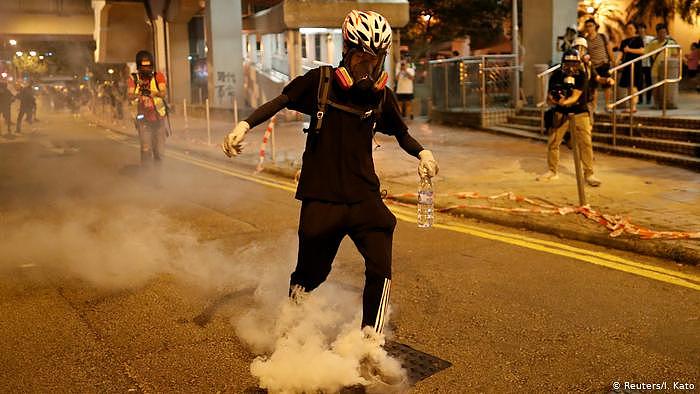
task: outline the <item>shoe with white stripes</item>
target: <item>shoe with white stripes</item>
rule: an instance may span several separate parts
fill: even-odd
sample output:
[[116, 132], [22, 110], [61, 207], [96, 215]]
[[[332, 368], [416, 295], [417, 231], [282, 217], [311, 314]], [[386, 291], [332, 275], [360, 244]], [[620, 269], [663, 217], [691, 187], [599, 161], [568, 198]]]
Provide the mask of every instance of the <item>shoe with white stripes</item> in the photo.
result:
[[289, 293], [289, 298], [293, 304], [300, 305], [304, 300], [308, 294], [303, 286], [297, 284], [290, 286]]

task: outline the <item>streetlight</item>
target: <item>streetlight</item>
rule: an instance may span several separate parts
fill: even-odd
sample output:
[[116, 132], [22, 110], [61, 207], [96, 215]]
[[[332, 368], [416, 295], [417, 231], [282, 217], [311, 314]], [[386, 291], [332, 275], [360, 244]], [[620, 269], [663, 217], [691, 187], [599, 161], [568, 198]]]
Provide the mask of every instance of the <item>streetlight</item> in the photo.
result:
[[33, 50], [31, 50], [30, 49], [29, 54], [31, 57], [35, 57], [37, 54], [37, 52]]
[[12, 46], [16, 46], [17, 45], [17, 41], [15, 39], [11, 39], [7, 42]]
[[23, 52], [22, 51], [18, 51], [15, 53], [17, 57], [21, 57], [23, 56]]

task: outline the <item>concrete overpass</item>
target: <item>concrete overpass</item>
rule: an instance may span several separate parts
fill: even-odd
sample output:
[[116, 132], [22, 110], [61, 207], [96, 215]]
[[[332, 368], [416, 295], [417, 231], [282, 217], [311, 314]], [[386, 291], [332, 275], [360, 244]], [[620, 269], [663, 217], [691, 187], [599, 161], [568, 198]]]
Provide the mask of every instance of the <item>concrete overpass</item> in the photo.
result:
[[1, 0], [0, 5], [0, 38], [5, 39], [13, 38], [21, 40], [68, 41], [87, 41], [92, 40], [94, 30], [93, 11], [90, 0]]

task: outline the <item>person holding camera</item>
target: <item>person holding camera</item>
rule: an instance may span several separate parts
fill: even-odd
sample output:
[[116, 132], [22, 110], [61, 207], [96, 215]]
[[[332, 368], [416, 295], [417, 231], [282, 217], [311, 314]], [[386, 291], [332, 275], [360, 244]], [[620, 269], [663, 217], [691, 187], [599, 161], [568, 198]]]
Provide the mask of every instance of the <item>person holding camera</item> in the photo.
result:
[[591, 186], [598, 187], [602, 182], [594, 176], [592, 164], [593, 159], [592, 144], [592, 125], [589, 109], [590, 79], [588, 68], [582, 62], [578, 51], [574, 49], [568, 49], [563, 55], [560, 69], [553, 73], [550, 79], [550, 90], [547, 102], [554, 106], [554, 114], [548, 141], [548, 149], [547, 160], [549, 171], [537, 177], [538, 181], [558, 180], [559, 148], [564, 136], [569, 129], [569, 122], [573, 121], [575, 125], [574, 132], [579, 149], [586, 182]]
[[153, 56], [150, 52], [143, 50], [137, 53], [136, 58], [137, 72], [132, 74], [128, 82], [128, 96], [131, 102], [136, 104], [137, 113], [135, 122], [139, 136], [141, 151], [141, 165], [147, 165], [154, 161], [159, 164], [163, 157], [166, 134], [165, 124], [166, 108], [165, 100], [166, 90], [166, 78], [162, 73], [154, 72], [154, 65]]

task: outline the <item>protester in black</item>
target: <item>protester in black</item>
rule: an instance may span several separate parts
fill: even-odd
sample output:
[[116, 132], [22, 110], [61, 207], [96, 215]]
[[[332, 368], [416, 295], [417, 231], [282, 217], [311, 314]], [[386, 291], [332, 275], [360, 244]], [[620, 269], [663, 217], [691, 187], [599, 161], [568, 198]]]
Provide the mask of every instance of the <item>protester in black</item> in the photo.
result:
[[20, 102], [18, 114], [16, 122], [16, 133], [21, 133], [22, 120], [26, 117], [27, 121], [31, 124], [33, 120], [32, 115], [34, 110], [35, 102], [33, 91], [31, 86], [28, 85], [21, 88], [20, 92], [18, 93], [17, 98]]
[[[626, 38], [620, 43], [620, 51], [622, 55], [621, 63], [625, 63], [633, 60], [644, 54], [644, 42], [642, 37], [637, 34], [637, 28], [634, 23], [626, 23], [625, 30]], [[641, 61], [634, 63], [634, 76], [632, 76], [632, 70], [631, 66], [624, 67], [621, 72], [621, 76], [619, 82], [619, 86], [628, 89], [628, 95], [635, 93], [643, 87], [643, 74]], [[630, 107], [629, 111], [633, 112], [637, 111], [636, 107], [639, 97], [635, 97], [630, 100]]]
[[3, 81], [4, 82], [0, 82], [0, 114], [4, 119], [7, 129], [7, 134], [11, 136], [11, 103], [15, 98], [11, 91], [7, 88], [7, 84]]
[[312, 119], [308, 132], [296, 198], [302, 201], [299, 229], [299, 245], [297, 265], [290, 279], [290, 298], [297, 300], [323, 283], [330, 272], [332, 263], [343, 237], [350, 236], [365, 260], [365, 280], [362, 327], [371, 327], [375, 333], [381, 333], [386, 318], [391, 282], [392, 239], [396, 220], [381, 199], [379, 185], [372, 158], [372, 139], [374, 131], [393, 135], [405, 151], [420, 159], [419, 172], [422, 176], [432, 177], [437, 173], [438, 167], [433, 155], [410, 136], [403, 121], [393, 92], [385, 86], [387, 78], [383, 63], [391, 40], [391, 28], [382, 16], [374, 12], [350, 11], [343, 24], [344, 51], [339, 68], [317, 68], [291, 81], [278, 97], [258, 108], [246, 121], [240, 122], [226, 138], [222, 147], [229, 157], [240, 153], [242, 140], [250, 128], [265, 121], [284, 107], [310, 115]]

